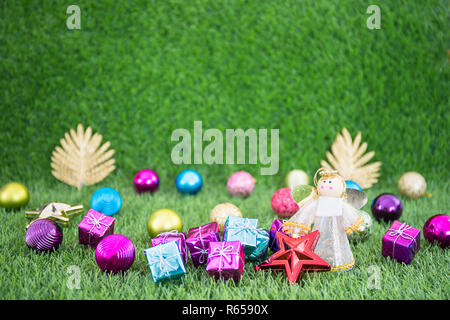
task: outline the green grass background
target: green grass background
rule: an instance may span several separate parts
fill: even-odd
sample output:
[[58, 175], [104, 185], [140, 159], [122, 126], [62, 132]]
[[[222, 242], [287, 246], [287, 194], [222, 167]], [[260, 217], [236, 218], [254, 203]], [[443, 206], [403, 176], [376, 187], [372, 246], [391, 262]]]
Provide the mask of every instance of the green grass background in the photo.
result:
[[[202, 268], [196, 269], [188, 262], [188, 274], [180, 280], [158, 284], [153, 283], [142, 251], [151, 244], [145, 227], [151, 211], [167, 206], [181, 214], [185, 230], [208, 222], [209, 212], [218, 203], [228, 201], [237, 204], [245, 216], [258, 218], [261, 227], [269, 228], [274, 215], [269, 204], [274, 191], [284, 186], [284, 175], [293, 168], [304, 169], [312, 176], [338, 133], [345, 126], [353, 136], [359, 131], [383, 166], [379, 184], [366, 191], [370, 201], [381, 192], [398, 193], [396, 182], [405, 171], [419, 171], [426, 177], [432, 198], [405, 200], [402, 221], [421, 229], [428, 216], [449, 211], [449, 56], [449, 9], [447, 1], [376, 1], [381, 9], [381, 30], [368, 30], [366, 24], [368, 3], [364, 1], [180, 1], [81, 1], [81, 30], [68, 30], [66, 24], [68, 3], [63, 1], [3, 1], [0, 5], [0, 143], [1, 149], [0, 182], [21, 181], [29, 187], [32, 196], [26, 210], [54, 200], [88, 206], [91, 194], [101, 186], [113, 186], [123, 195], [123, 207], [117, 218], [115, 231], [131, 238], [137, 250], [136, 261], [127, 273], [115, 276], [103, 274], [96, 265], [93, 251], [77, 245], [77, 216], [64, 233], [64, 243], [55, 254], [47, 256], [32, 253], [24, 243], [25, 211], [11, 212], [0, 209], [0, 299], [393, 299], [449, 299], [449, 252], [422, 240], [422, 247], [411, 265], [407, 266], [381, 257], [381, 238], [390, 224], [374, 222], [372, 237], [366, 242], [352, 245], [356, 266], [352, 272], [305, 274], [300, 285], [289, 285], [284, 275], [252, 271], [253, 262], [247, 264], [241, 283], [213, 281]], [[223, 132], [227, 128], [276, 128], [280, 130], [280, 170], [276, 176], [260, 176], [258, 165], [174, 165], [169, 157], [174, 144], [170, 139], [173, 129], [186, 128], [193, 133], [193, 120], [202, 120], [204, 129], [217, 128]], [[90, 126], [109, 140], [116, 151], [117, 170], [101, 183], [78, 191], [54, 179], [50, 172], [50, 157], [61, 136], [79, 123]], [[247, 170], [257, 178], [257, 188], [248, 199], [233, 198], [226, 191], [226, 179], [231, 173], [240, 169]], [[204, 177], [204, 188], [197, 196], [182, 196], [175, 191], [174, 180], [178, 171], [188, 167], [196, 168]], [[161, 177], [161, 189], [153, 195], [134, 195], [132, 176], [141, 168], [153, 168]], [[81, 290], [69, 290], [66, 284], [70, 276], [66, 270], [71, 264], [81, 268]], [[367, 285], [372, 264], [378, 266], [381, 273], [381, 289], [371, 290]]]

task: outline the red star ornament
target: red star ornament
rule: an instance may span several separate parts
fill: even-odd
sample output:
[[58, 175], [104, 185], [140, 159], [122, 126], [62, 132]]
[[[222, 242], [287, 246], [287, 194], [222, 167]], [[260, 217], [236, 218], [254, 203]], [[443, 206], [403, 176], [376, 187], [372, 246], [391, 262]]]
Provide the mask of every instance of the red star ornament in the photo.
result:
[[292, 238], [280, 232], [276, 232], [276, 239], [279, 245], [280, 249], [261, 264], [259, 266], [255, 266], [255, 270], [268, 270], [281, 271], [285, 270], [289, 281], [291, 283], [299, 282], [304, 272], [317, 272], [330, 271], [331, 269], [330, 265], [316, 254], [313, 251], [320, 236], [320, 232], [316, 230], [299, 238]]

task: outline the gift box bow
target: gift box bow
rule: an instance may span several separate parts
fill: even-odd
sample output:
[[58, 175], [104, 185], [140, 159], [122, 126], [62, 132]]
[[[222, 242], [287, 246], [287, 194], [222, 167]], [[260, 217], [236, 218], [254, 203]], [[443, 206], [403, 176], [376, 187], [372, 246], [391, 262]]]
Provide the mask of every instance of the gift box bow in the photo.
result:
[[[207, 228], [208, 225], [198, 226], [197, 231], [198, 232], [197, 236], [201, 245], [200, 247], [196, 245], [193, 245], [193, 249], [194, 248], [199, 251], [197, 251], [193, 253], [191, 253], [192, 256], [200, 254], [199, 261], [200, 264], [203, 264], [208, 256], [208, 247], [204, 241], [203, 236], [201, 230], [203, 226], [203, 228]], [[208, 233], [212, 232], [213, 231], [208, 231]]]
[[241, 257], [239, 253], [234, 251], [234, 246], [231, 244], [225, 246], [225, 243], [221, 243], [221, 247], [217, 247], [212, 250], [210, 256], [209, 254], [208, 258], [219, 257], [218, 270], [220, 274], [222, 273], [222, 269], [224, 266], [224, 260], [229, 264], [231, 265], [233, 256], [238, 256], [242, 263], [244, 264], [244, 262]]
[[[256, 237], [258, 232], [256, 226], [255, 226], [253, 221], [247, 218], [241, 218], [237, 221], [235, 221], [229, 226], [227, 226], [227, 232], [231, 232], [230, 236], [236, 236], [242, 233], [243, 234], [242, 241], [241, 241], [244, 245], [250, 243], [254, 242], [256, 246]], [[251, 237], [250, 239], [248, 238]]]
[[411, 232], [411, 231], [415, 232], [417, 229], [407, 225], [406, 223], [402, 223], [398, 229], [390, 228], [387, 233], [388, 237], [394, 238], [393, 243], [393, 252], [392, 256], [395, 257], [395, 250], [396, 244], [398, 240], [400, 237], [408, 240], [412, 240], [414, 242], [414, 246], [413, 249], [416, 249], [417, 244], [415, 238], [415, 236], [408, 233], [407, 231]]
[[[148, 257], [149, 265], [150, 266], [157, 264], [159, 265], [159, 272], [156, 276], [160, 278], [161, 274], [167, 276], [170, 280], [171, 276], [170, 272], [178, 269], [180, 258], [180, 254], [176, 246], [176, 252], [171, 255], [166, 256], [166, 254], [163, 250], [163, 246], [161, 245], [152, 248], [155, 248], [146, 252]], [[168, 260], [173, 259], [173, 264]]]
[[89, 236], [95, 228], [99, 230], [103, 227], [101, 226], [108, 227], [109, 227], [109, 224], [104, 223], [106, 222], [101, 221], [109, 216], [103, 215], [101, 215], [101, 216], [97, 218], [92, 212], [88, 212], [86, 222], [87, 224], [92, 225], [92, 226], [88, 233], [89, 233]]

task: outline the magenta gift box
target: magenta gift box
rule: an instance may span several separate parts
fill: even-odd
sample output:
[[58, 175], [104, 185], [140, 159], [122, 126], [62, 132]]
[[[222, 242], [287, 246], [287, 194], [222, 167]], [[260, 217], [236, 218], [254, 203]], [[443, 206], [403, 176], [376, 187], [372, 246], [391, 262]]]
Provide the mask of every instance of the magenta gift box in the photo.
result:
[[186, 237], [184, 233], [180, 233], [175, 230], [172, 231], [160, 233], [157, 237], [151, 239], [151, 246], [153, 247], [173, 241], [176, 241], [179, 250], [183, 259], [184, 263], [186, 263], [188, 259], [188, 256], [186, 244]]
[[420, 248], [420, 230], [395, 220], [390, 228], [382, 238], [382, 255], [385, 257], [389, 257], [393, 258], [399, 262], [403, 262], [409, 265]]
[[90, 209], [86, 215], [78, 225], [79, 237], [79, 244], [83, 244], [96, 248], [97, 244], [105, 237], [114, 233], [114, 226], [115, 218], [110, 216], [105, 215], [97, 211]]
[[194, 266], [197, 267], [200, 265], [205, 264], [208, 256], [209, 242], [216, 242], [220, 241], [219, 232], [219, 228], [217, 222], [213, 222], [211, 223], [194, 228], [192, 228], [188, 231], [186, 239], [186, 244], [188, 248], [191, 255]]
[[209, 247], [206, 270], [210, 276], [212, 276], [217, 280], [221, 278], [225, 280], [232, 278], [236, 283], [240, 279], [244, 271], [245, 257], [243, 247], [240, 241], [227, 241], [223, 242], [210, 242]]

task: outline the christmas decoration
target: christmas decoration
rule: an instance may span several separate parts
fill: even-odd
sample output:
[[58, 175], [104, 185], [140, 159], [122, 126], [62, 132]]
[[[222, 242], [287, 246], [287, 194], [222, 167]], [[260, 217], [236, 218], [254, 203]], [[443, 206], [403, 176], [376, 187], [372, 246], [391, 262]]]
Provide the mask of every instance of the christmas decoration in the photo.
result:
[[206, 270], [210, 276], [213, 276], [216, 280], [221, 279], [227, 280], [232, 278], [235, 282], [239, 281], [244, 271], [245, 258], [243, 248], [240, 241], [225, 241], [223, 242], [210, 242]]
[[39, 219], [34, 221], [27, 227], [25, 235], [25, 241], [28, 247], [36, 251], [41, 252], [50, 253], [57, 250], [62, 242], [63, 238], [63, 234], [61, 228], [57, 223], [52, 220], [48, 219]]
[[[364, 220], [357, 213], [358, 210], [367, 200], [364, 193], [353, 189], [346, 189], [345, 180], [335, 171], [325, 171], [321, 168], [316, 173], [314, 177], [314, 183], [316, 187], [313, 193], [299, 203], [300, 210], [287, 221], [283, 225], [283, 231], [289, 235], [296, 237], [308, 233], [311, 229], [311, 224], [314, 224], [314, 230], [318, 230], [321, 236], [316, 247], [315, 252], [331, 265], [331, 271], [346, 270], [350, 269], [354, 266], [354, 261], [347, 235], [359, 229]], [[317, 174], [321, 174], [321, 178], [317, 181]], [[354, 196], [361, 194], [361, 198]]]
[[298, 185], [308, 185], [310, 182], [309, 176], [302, 170], [294, 169], [289, 172], [286, 176], [285, 181], [287, 187], [291, 189]]
[[21, 183], [17, 182], [11, 182], [6, 184], [0, 188], [0, 207], [8, 209], [18, 209], [27, 205], [30, 199], [29, 191], [26, 186]]
[[426, 240], [431, 243], [436, 242], [442, 247], [440, 248], [445, 248], [449, 247], [450, 243], [450, 215], [440, 214], [439, 215], [435, 215], [429, 218], [425, 223], [423, 229], [423, 233]]
[[331, 148], [332, 153], [328, 152], [326, 154], [329, 163], [323, 160], [321, 161], [321, 165], [327, 170], [337, 170], [339, 174], [346, 180], [351, 180], [355, 182], [364, 189], [369, 188], [378, 181], [378, 177], [380, 176], [379, 169], [381, 165], [381, 162], [375, 162], [365, 165], [376, 153], [372, 151], [364, 154], [367, 148], [367, 143], [365, 142], [361, 144], [361, 134], [359, 131], [353, 142], [351, 136], [346, 128], [343, 128], [342, 135], [338, 134]]
[[410, 264], [416, 254], [420, 248], [420, 230], [407, 225], [396, 220], [395, 221], [390, 228], [382, 238], [382, 255], [385, 257], [390, 257], [396, 260], [401, 263]]
[[212, 223], [189, 229], [186, 238], [186, 243], [191, 255], [194, 266], [197, 267], [200, 265], [205, 264], [208, 256], [209, 242], [216, 242], [220, 241], [219, 228], [217, 222], [212, 222]]
[[201, 175], [196, 171], [192, 169], [187, 169], [180, 172], [176, 178], [175, 184], [178, 191], [183, 194], [188, 194], [192, 195], [197, 193], [202, 189], [203, 181]]
[[286, 235], [287, 234], [283, 231], [282, 231], [284, 220], [282, 220], [275, 218], [273, 221], [271, 226], [269, 230], [269, 235], [270, 239], [269, 242], [269, 246], [274, 253], [278, 251], [279, 249], [278, 242], [277, 244], [276, 237], [276, 232], [280, 232]]
[[136, 192], [136, 193], [140, 193], [149, 192], [151, 193], [156, 192], [159, 186], [159, 178], [157, 174], [153, 171], [149, 169], [144, 169], [140, 171], [134, 176], [134, 185]]
[[113, 234], [107, 236], [100, 241], [96, 247], [95, 254], [96, 261], [100, 269], [106, 272], [111, 272], [115, 274], [129, 269], [133, 263], [135, 258], [135, 248], [132, 242], [125, 236], [118, 234]]
[[66, 203], [52, 202], [53, 203], [46, 204], [35, 210], [30, 210], [25, 212], [27, 220], [45, 219], [49, 219], [57, 222], [59, 226], [64, 227], [68, 226], [71, 218], [82, 213], [83, 211], [83, 206], [81, 205], [72, 206]]
[[102, 137], [99, 133], [92, 134], [92, 130], [89, 126], [85, 132], [82, 124], [78, 124], [77, 131], [71, 129], [70, 133], [65, 133], [65, 137], [60, 139], [61, 147], [57, 146], [53, 152], [51, 160], [52, 175], [59, 180], [80, 190], [83, 185], [93, 185], [105, 179], [115, 168], [115, 161], [112, 157], [115, 150], [107, 150], [110, 146], [110, 142], [106, 142], [100, 147]]
[[170, 242], [146, 249], [144, 252], [147, 259], [152, 276], [153, 282], [158, 282], [177, 279], [181, 277], [186, 273], [186, 269], [180, 252], [175, 241]]
[[316, 192], [316, 191], [312, 186], [306, 185], [300, 185], [296, 186], [292, 189], [291, 194], [293, 199], [296, 203], [300, 203], [301, 201], [309, 196], [314, 196]]
[[267, 231], [261, 228], [260, 228], [256, 230], [257, 234], [256, 235], [256, 247], [248, 256], [248, 260], [252, 261], [256, 261], [264, 259], [266, 255], [270, 238], [269, 239], [269, 235]]
[[240, 241], [244, 249], [245, 256], [247, 257], [256, 249], [257, 245], [257, 229], [258, 221], [257, 219], [253, 219], [231, 216], [229, 216], [225, 224], [224, 228], [223, 241]]
[[317, 272], [330, 271], [330, 265], [318, 255], [313, 252], [320, 235], [319, 231], [312, 231], [314, 232], [295, 239], [290, 237], [279, 232], [276, 233], [276, 237], [280, 250], [271, 256], [261, 264], [255, 267], [255, 270], [262, 270], [285, 271], [290, 284], [291, 283], [299, 282], [304, 272]]
[[401, 214], [402, 216], [403, 206], [401, 200], [393, 194], [385, 193], [379, 195], [374, 199], [372, 203], [371, 208], [373, 215], [377, 220], [392, 221], [400, 218]]
[[179, 250], [183, 259], [184, 263], [186, 263], [188, 259], [188, 254], [186, 244], [186, 237], [184, 233], [178, 232], [177, 230], [174, 230], [170, 231], [161, 233], [157, 236], [151, 239], [151, 243], [152, 247], [153, 247], [173, 241], [176, 242]]
[[345, 182], [346, 184], [346, 188], [349, 189], [349, 188], [351, 189], [355, 189], [361, 191], [363, 191], [361, 187], [355, 182], [351, 180], [346, 180]]
[[404, 196], [410, 198], [418, 198], [424, 196], [424, 195], [431, 196], [431, 194], [426, 193], [426, 188], [427, 184], [423, 176], [416, 172], [407, 172], [401, 176], [398, 182], [398, 188], [400, 193]]
[[103, 187], [94, 192], [94, 194], [92, 195], [90, 204], [91, 208], [108, 216], [112, 216], [119, 212], [121, 208], [122, 204], [122, 199], [119, 193], [115, 189], [108, 187]]
[[79, 243], [85, 245], [95, 248], [102, 239], [109, 235], [114, 233], [114, 226], [115, 218], [103, 214], [94, 210], [95, 209], [90, 209], [86, 215], [78, 225]]
[[351, 240], [354, 242], [359, 242], [364, 241], [368, 239], [372, 231], [372, 225], [373, 225], [371, 216], [366, 212], [362, 210], [358, 210], [358, 214], [363, 220], [363, 222], [359, 228], [354, 232], [348, 235], [349, 240]]
[[273, 210], [278, 216], [283, 218], [286, 217], [290, 217], [298, 211], [299, 207], [297, 203], [293, 200], [290, 188], [283, 188], [276, 191], [273, 195], [271, 201], [271, 206]]
[[234, 196], [246, 197], [250, 195], [254, 189], [255, 183], [255, 179], [251, 175], [251, 174], [245, 171], [239, 171], [232, 174], [229, 178], [227, 184], [227, 188], [230, 194]]
[[149, 234], [152, 238], [156, 237], [159, 233], [175, 230], [181, 233], [183, 224], [180, 217], [177, 213], [169, 209], [165, 208], [157, 210], [151, 214], [147, 223], [147, 229]]
[[228, 216], [233, 216], [242, 217], [242, 213], [238, 207], [231, 203], [223, 203], [216, 205], [212, 210], [210, 214], [210, 222], [217, 222], [219, 227], [219, 231], [223, 231], [224, 226]]

